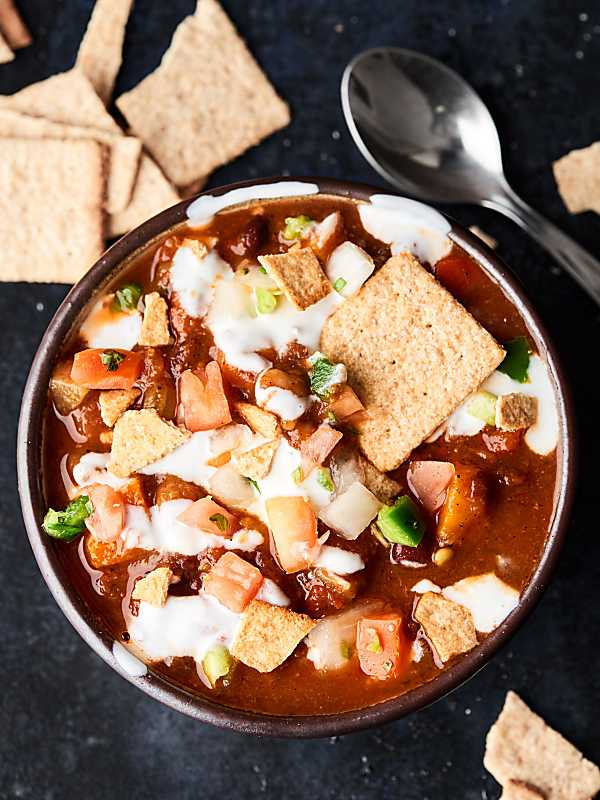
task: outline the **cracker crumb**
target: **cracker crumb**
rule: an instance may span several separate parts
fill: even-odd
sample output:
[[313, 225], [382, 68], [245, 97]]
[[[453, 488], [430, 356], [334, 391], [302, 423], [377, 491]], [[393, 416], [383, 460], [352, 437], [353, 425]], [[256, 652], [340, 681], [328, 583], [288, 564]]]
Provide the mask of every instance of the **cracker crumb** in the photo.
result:
[[153, 292], [144, 296], [144, 301], [145, 307], [141, 331], [138, 341], [139, 345], [155, 347], [169, 345], [171, 340], [168, 321], [168, 307], [166, 301], [157, 292]]
[[272, 461], [279, 444], [279, 439], [275, 439], [251, 449], [243, 452], [238, 452], [234, 456], [238, 469], [243, 476], [256, 481], [264, 479], [268, 474], [270, 470]]
[[294, 247], [286, 253], [258, 256], [260, 263], [283, 290], [290, 302], [299, 310], [304, 310], [325, 297], [332, 292], [332, 287], [324, 272], [318, 259], [310, 247]]
[[183, 444], [190, 437], [190, 433], [177, 427], [173, 423], [163, 420], [154, 409], [144, 409], [136, 411], [126, 411], [120, 416], [115, 425], [110, 460], [108, 467], [111, 472], [118, 477], [126, 477], [148, 465], [159, 460]]
[[88, 394], [90, 390], [77, 384], [71, 379], [70, 374], [72, 363], [71, 361], [65, 361], [59, 363], [55, 369], [49, 383], [50, 393], [54, 404], [58, 412], [63, 416], [68, 415], [80, 405]]
[[585, 148], [573, 150], [553, 163], [553, 170], [559, 193], [565, 205], [570, 213], [575, 214], [590, 210], [600, 214], [600, 140]]
[[102, 420], [107, 427], [112, 428], [118, 419], [133, 403], [141, 394], [140, 390], [135, 388], [130, 389], [101, 391], [98, 399], [100, 410]]
[[160, 567], [155, 569], [144, 577], [136, 581], [132, 594], [132, 599], [143, 601], [157, 607], [164, 606], [167, 600], [169, 584], [173, 576], [171, 569], [164, 567]]
[[538, 398], [519, 393], [498, 396], [496, 403], [496, 426], [502, 430], [511, 431], [515, 431], [531, 427], [536, 422], [538, 413]]
[[366, 458], [359, 454], [359, 466], [363, 474], [363, 482], [366, 488], [381, 502], [385, 504], [391, 503], [401, 491], [401, 487], [399, 483], [384, 473], [379, 470]]
[[270, 440], [274, 439], [280, 434], [281, 430], [277, 417], [272, 413], [255, 405], [244, 402], [238, 402], [234, 404], [234, 409], [242, 418], [254, 432]]
[[428, 639], [435, 649], [441, 661], [445, 663], [455, 656], [469, 651], [475, 647], [478, 643], [472, 616], [469, 610], [437, 593], [431, 592], [425, 592], [421, 597], [415, 609], [414, 617], [421, 625]]

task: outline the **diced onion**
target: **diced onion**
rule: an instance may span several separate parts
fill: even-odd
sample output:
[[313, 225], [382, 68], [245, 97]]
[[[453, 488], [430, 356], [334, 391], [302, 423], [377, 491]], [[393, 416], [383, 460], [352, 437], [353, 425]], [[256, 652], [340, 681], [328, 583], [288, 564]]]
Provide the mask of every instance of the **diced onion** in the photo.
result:
[[331, 503], [319, 512], [319, 517], [325, 524], [334, 529], [343, 537], [350, 540], [356, 539], [369, 525], [377, 515], [382, 503], [362, 484], [356, 481], [343, 494], [339, 494]]
[[218, 498], [225, 502], [238, 506], [251, 505], [255, 498], [254, 491], [250, 483], [229, 463], [218, 469], [211, 478], [209, 484], [210, 492]]
[[307, 658], [312, 661], [317, 670], [338, 669], [348, 664], [348, 652], [352, 652], [355, 646], [357, 621], [369, 614], [379, 612], [383, 606], [382, 600], [365, 600], [357, 603], [347, 610], [320, 620], [308, 636], [306, 642], [308, 649]]

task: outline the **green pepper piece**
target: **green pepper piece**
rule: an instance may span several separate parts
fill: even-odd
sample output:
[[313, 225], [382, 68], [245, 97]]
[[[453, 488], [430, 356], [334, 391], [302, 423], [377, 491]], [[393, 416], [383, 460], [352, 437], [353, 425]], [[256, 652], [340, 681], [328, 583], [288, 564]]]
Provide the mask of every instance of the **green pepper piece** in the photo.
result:
[[65, 541], [71, 541], [81, 534], [85, 529], [85, 521], [94, 511], [93, 505], [87, 496], [82, 495], [70, 502], [64, 511], [57, 511], [53, 509], [49, 509], [45, 516], [43, 523], [43, 529], [51, 537]]
[[330, 470], [324, 467], [320, 467], [318, 471], [317, 476], [317, 480], [318, 484], [328, 492], [332, 493], [335, 489]]
[[384, 506], [380, 509], [377, 520], [377, 526], [387, 541], [412, 547], [418, 547], [425, 533], [426, 526], [416, 505], [408, 496], [404, 495], [399, 498], [393, 506]]
[[283, 237], [288, 240], [299, 239], [302, 235], [307, 227], [312, 224], [313, 220], [309, 217], [303, 214], [296, 217], [289, 217], [285, 219], [286, 226], [283, 232]]
[[497, 396], [485, 390], [481, 390], [474, 395], [467, 404], [467, 410], [469, 414], [491, 426], [495, 425]]
[[113, 305], [113, 310], [125, 312], [136, 309], [142, 293], [142, 287], [138, 284], [133, 282], [124, 285], [116, 290]]
[[277, 298], [274, 292], [263, 288], [258, 287], [255, 289], [256, 297], [256, 303], [257, 311], [261, 314], [270, 314], [277, 308]]
[[227, 648], [222, 645], [217, 645], [207, 652], [202, 662], [202, 666], [205, 674], [211, 685], [214, 688], [218, 680], [228, 675], [233, 667], [234, 661]]
[[524, 383], [528, 382], [528, 371], [531, 352], [529, 344], [527, 340], [524, 336], [519, 336], [503, 345], [507, 355], [497, 369], [519, 383]]

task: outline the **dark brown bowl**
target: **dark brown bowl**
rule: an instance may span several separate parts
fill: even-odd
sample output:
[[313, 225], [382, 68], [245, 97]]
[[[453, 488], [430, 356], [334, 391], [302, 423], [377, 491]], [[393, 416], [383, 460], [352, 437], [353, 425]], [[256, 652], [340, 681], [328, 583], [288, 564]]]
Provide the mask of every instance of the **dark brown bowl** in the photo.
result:
[[[154, 217], [118, 241], [104, 255], [70, 291], [49, 325], [34, 359], [23, 396], [18, 431], [18, 480], [23, 516], [34, 554], [46, 583], [63, 612], [83, 638], [112, 668], [152, 697], [196, 719], [240, 732], [287, 737], [317, 737], [348, 733], [396, 719], [433, 703], [466, 681], [485, 665], [520, 626], [539, 600], [554, 571], [567, 529], [575, 484], [576, 449], [574, 415], [567, 382], [548, 334], [520, 286], [504, 264], [482, 241], [451, 220], [451, 238], [477, 260], [492, 279], [497, 282], [524, 319], [539, 352], [548, 365], [556, 389], [561, 433], [558, 455], [558, 475], [555, 509], [544, 553], [516, 609], [485, 641], [431, 681], [394, 699], [364, 709], [337, 714], [282, 717], [234, 710], [193, 694], [150, 672], [145, 677], [130, 677], [116, 661], [112, 653], [113, 639], [72, 586], [57, 555], [56, 544], [43, 533], [41, 526], [46, 507], [42, 478], [41, 442], [45, 401], [50, 375], [61, 346], [81, 317], [90, 300], [134, 253], [171, 227], [184, 221], [190, 200], [186, 200]], [[382, 191], [363, 185], [341, 181], [307, 178], [319, 186], [321, 192], [364, 200]], [[210, 190], [210, 194], [220, 195], [235, 188], [257, 184], [252, 181]], [[259, 182], [263, 184], [291, 178], [273, 178]]]

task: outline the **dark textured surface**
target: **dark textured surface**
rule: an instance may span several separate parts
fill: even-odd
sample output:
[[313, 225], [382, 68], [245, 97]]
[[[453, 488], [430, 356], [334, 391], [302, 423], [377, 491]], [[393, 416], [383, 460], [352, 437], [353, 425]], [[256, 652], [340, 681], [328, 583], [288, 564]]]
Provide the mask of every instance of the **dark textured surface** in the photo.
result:
[[[600, 582], [600, 548], [597, 524], [597, 465], [592, 452], [598, 440], [594, 386], [600, 315], [598, 309], [524, 234], [492, 213], [463, 207], [451, 210], [463, 224], [476, 223], [501, 240], [499, 252], [521, 278], [560, 347], [573, 386], [582, 434], [582, 465], [574, 519], [558, 573], [536, 612], [495, 661], [450, 697], [410, 718], [374, 731], [334, 740], [297, 742], [252, 739], [206, 727], [158, 705], [117, 676], [84, 645], [51, 599], [33, 560], [20, 517], [14, 471], [16, 424], [21, 390], [39, 338], [65, 292], [65, 288], [0, 284], [0, 637], [0, 797], [50, 798], [247, 798], [396, 798], [420, 800], [497, 798], [500, 789], [481, 766], [485, 733], [498, 713], [506, 690], [512, 688], [599, 763], [598, 707], [600, 700], [598, 589]], [[509, 178], [526, 199], [600, 256], [600, 219], [590, 214], [570, 218], [555, 191], [549, 163], [565, 151], [600, 138], [597, 91], [600, 68], [600, 4], [557, 0], [454, 0], [371, 0], [224, 0], [226, 8], [293, 111], [293, 125], [211, 177], [211, 185], [275, 173], [318, 174], [382, 183], [353, 148], [341, 116], [337, 90], [343, 66], [358, 50], [391, 43], [422, 50], [440, 58], [466, 76], [485, 99], [500, 127]], [[71, 65], [92, 4], [91, 0], [19, 0], [36, 39], [34, 46], [0, 69], [0, 92], [10, 92]], [[193, 0], [138, 0], [128, 31], [119, 91], [130, 88], [157, 64], [176, 24], [193, 8]]]

